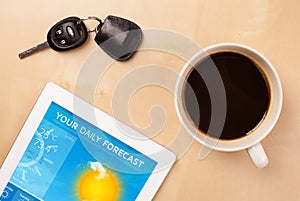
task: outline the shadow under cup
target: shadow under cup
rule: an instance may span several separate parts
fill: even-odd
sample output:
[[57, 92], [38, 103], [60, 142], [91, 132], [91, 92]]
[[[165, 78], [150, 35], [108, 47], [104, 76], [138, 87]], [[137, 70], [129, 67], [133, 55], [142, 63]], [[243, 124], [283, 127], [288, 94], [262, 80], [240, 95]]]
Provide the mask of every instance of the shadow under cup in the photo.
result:
[[[237, 51], [225, 50], [213, 52], [202, 58], [186, 72], [185, 79], [182, 89], [181, 99], [186, 116], [193, 126], [197, 128], [201, 134], [211, 137], [218, 140], [226, 141], [230, 141], [242, 138], [249, 135], [258, 128], [265, 118], [269, 108], [271, 100], [271, 92], [268, 79], [262, 67], [255, 59]], [[220, 129], [210, 129], [214, 120], [213, 115], [213, 102], [217, 105], [223, 105], [225, 112], [222, 119], [222, 114], [220, 114], [221, 118], [217, 126]], [[212, 68], [218, 71], [219, 77], [214, 76], [210, 76]], [[217, 84], [217, 78], [224, 85], [214, 85], [214, 80]], [[207, 79], [211, 83], [208, 87]]]

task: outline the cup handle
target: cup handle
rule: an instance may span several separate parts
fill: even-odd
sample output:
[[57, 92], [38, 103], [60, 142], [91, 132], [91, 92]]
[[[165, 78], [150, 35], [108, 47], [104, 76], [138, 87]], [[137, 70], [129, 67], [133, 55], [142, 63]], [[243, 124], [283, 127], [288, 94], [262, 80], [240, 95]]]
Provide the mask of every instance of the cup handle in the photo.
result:
[[249, 155], [256, 166], [258, 168], [263, 168], [267, 166], [269, 162], [268, 158], [261, 144], [262, 143], [259, 143], [247, 149]]

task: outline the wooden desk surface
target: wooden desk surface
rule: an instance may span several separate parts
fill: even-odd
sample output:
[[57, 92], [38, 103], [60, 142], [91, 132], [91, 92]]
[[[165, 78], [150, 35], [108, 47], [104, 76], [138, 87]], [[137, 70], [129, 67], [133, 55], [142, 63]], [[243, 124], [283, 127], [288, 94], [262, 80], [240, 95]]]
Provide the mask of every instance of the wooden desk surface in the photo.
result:
[[[86, 45], [76, 50], [65, 53], [58, 53], [51, 50], [47, 50], [23, 60], [19, 60], [17, 56], [20, 51], [44, 41], [48, 28], [61, 18], [72, 15], [82, 16], [95, 15], [103, 19], [109, 14], [113, 14], [134, 20], [143, 28], [155, 28], [173, 31], [184, 35], [203, 47], [222, 42], [236, 42], [248, 45], [263, 53], [274, 65], [282, 81], [284, 96], [284, 102], [281, 116], [272, 133], [262, 142], [270, 160], [269, 166], [264, 169], [256, 169], [245, 151], [230, 153], [212, 152], [203, 162], [197, 159], [201, 145], [194, 142], [179, 159], [157, 194], [154, 200], [190, 200], [225, 201], [241, 200], [245, 201], [270, 200], [300, 200], [300, 192], [298, 186], [300, 179], [300, 164], [299, 160], [300, 148], [300, 93], [299, 77], [300, 71], [299, 61], [300, 43], [300, 2], [293, 0], [244, 0], [231, 0], [223, 1], [195, 0], [181, 1], [177, 0], [143, 1], [134, 0], [126, 1], [115, 0], [107, 1], [92, 0], [80, 1], [42, 1], [34, 0], [22, 1], [10, 0], [2, 3], [0, 15], [1, 30], [0, 35], [1, 52], [0, 83], [1, 96], [0, 103], [0, 163], [1, 165], [45, 83], [51, 81], [73, 91], [79, 73], [87, 58], [97, 47], [91, 37]], [[165, 124], [154, 140], [164, 145], [169, 145], [180, 127], [173, 103], [173, 94], [159, 86], [146, 86], [132, 95], [128, 108], [133, 122], [142, 129], [152, 123], [148, 111], [155, 105], [160, 105], [166, 113]], [[125, 63], [115, 62], [100, 81], [95, 94], [94, 102], [97, 107], [110, 114], [114, 113], [112, 106], [114, 90], [120, 80], [132, 70], [148, 64], [159, 64], [178, 73], [184, 64], [183, 60], [168, 54], [157, 51], [140, 52], [131, 60]]]

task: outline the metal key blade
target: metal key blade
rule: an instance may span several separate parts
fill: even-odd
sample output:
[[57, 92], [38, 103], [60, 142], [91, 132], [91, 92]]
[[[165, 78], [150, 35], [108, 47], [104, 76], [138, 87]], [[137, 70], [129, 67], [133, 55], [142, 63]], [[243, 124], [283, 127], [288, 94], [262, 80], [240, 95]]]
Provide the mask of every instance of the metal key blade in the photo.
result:
[[18, 55], [20, 59], [23, 59], [33, 54], [49, 47], [49, 45], [47, 41], [45, 42], [44, 42], [38, 45], [23, 52]]

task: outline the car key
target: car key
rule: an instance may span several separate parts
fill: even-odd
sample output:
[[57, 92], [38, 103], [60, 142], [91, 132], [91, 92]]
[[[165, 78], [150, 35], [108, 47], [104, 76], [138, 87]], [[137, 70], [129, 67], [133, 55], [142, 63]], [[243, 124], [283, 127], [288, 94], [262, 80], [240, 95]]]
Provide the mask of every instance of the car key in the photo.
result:
[[80, 46], [86, 42], [88, 37], [88, 32], [86, 27], [84, 23], [77, 17], [69, 17], [62, 20], [57, 23], [48, 31], [47, 36], [47, 41], [40, 44], [19, 54], [19, 58], [22, 59], [27, 57], [33, 54], [49, 47], [56, 51], [64, 51], [76, 48]]

